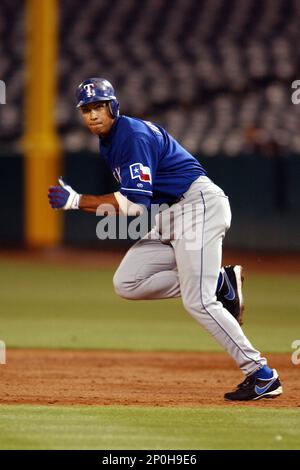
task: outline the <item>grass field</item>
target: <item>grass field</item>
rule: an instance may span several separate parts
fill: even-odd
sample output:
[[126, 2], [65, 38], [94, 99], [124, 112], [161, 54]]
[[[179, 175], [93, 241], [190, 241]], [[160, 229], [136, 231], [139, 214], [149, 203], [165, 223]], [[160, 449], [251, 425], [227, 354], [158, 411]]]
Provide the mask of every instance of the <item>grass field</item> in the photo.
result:
[[[29, 348], [88, 348], [105, 349], [215, 351], [220, 350], [212, 340], [183, 309], [179, 300], [147, 302], [131, 302], [119, 299], [113, 292], [111, 280], [113, 271], [96, 269], [59, 267], [10, 262], [0, 262], [1, 317], [0, 337], [8, 347]], [[246, 407], [191, 408], [93, 407], [24, 406], [0, 405], [0, 449], [213, 449], [300, 449], [300, 415], [298, 409], [282, 409]], [[300, 329], [299, 277], [248, 275], [245, 290], [247, 306], [246, 333], [258, 348], [266, 352], [290, 352], [292, 340], [299, 339]]]
[[75, 407], [1, 406], [0, 437], [0, 448], [11, 449], [162, 449], [275, 449], [299, 448], [300, 435], [298, 414], [292, 410], [269, 410], [239, 407], [229, 408], [153, 408], [122, 407]]
[[[129, 301], [118, 298], [113, 291], [112, 282], [113, 271], [82, 268], [69, 268], [28, 264], [24, 263], [12, 264], [1, 261], [0, 268], [1, 315], [0, 336], [9, 347], [74, 348], [107, 349], [212, 351], [221, 351], [217, 344], [184, 310], [180, 300], [150, 301]], [[291, 352], [291, 344], [299, 330], [300, 309], [299, 294], [300, 276], [287, 277], [260, 275], [248, 275], [244, 288], [247, 306], [245, 332], [258, 348], [266, 352]]]

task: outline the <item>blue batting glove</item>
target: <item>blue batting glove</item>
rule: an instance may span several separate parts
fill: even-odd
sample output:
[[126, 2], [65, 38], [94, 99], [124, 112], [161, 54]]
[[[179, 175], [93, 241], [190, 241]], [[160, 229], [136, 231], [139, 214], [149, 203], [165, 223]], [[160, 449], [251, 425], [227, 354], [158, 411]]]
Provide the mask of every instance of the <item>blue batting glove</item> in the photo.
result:
[[62, 177], [57, 178], [61, 186], [50, 186], [48, 193], [48, 197], [50, 205], [54, 209], [65, 209], [63, 210], [78, 209], [79, 207], [80, 195], [75, 191], [68, 185], [63, 181]]

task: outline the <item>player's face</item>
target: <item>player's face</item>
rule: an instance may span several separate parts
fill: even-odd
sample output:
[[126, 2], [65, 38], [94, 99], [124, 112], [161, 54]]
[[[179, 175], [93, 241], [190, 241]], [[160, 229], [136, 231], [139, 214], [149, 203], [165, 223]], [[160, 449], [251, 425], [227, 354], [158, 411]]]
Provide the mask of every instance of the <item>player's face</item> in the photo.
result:
[[92, 103], [81, 106], [80, 108], [83, 119], [85, 123], [92, 133], [100, 136], [104, 136], [108, 134], [113, 124], [114, 120], [111, 115], [109, 110], [108, 103], [99, 101], [99, 102]]

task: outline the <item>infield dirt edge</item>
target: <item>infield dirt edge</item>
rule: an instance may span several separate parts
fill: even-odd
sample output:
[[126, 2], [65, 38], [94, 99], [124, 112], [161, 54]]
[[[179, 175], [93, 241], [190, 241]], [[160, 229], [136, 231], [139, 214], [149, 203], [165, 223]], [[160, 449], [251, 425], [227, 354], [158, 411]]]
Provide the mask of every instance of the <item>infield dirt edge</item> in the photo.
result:
[[[0, 404], [69, 405], [105, 405], [194, 407], [205, 406], [236, 406], [242, 403], [225, 402], [223, 398], [224, 393], [233, 389], [243, 378], [233, 361], [225, 353], [183, 352], [139, 352], [96, 350], [58, 350], [36, 349], [8, 349], [7, 354], [7, 365], [1, 365]], [[283, 383], [284, 394], [273, 400], [263, 400], [242, 404], [246, 406], [285, 408], [300, 407], [300, 398], [299, 369], [291, 363], [291, 354], [278, 354], [267, 354], [270, 365], [278, 370]]]

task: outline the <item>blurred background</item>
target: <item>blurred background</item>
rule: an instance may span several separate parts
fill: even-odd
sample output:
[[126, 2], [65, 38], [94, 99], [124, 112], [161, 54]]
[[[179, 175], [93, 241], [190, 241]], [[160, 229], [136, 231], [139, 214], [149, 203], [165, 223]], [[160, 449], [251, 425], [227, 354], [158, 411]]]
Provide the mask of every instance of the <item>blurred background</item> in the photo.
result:
[[[230, 198], [233, 215], [232, 227], [226, 239], [226, 247], [247, 250], [300, 251], [300, 106], [292, 103], [292, 83], [300, 77], [300, 2], [296, 0], [84, 0], [44, 1], [0, 0], [0, 79], [6, 83], [6, 104], [0, 105], [0, 208], [1, 212], [0, 241], [3, 246], [50, 246], [60, 244], [72, 246], [104, 246], [96, 237], [97, 217], [88, 214], [64, 213], [57, 224], [47, 204], [47, 188], [38, 172], [50, 174], [52, 183], [56, 173], [50, 160], [44, 159], [43, 169], [30, 164], [30, 152], [35, 151], [40, 162], [48, 151], [67, 181], [79, 192], [102, 194], [116, 189], [113, 179], [98, 155], [98, 140], [83, 127], [75, 103], [74, 93], [77, 85], [87, 77], [98, 76], [107, 78], [115, 87], [122, 113], [153, 121], [161, 125], [202, 162], [212, 179], [224, 189]], [[39, 127], [47, 113], [54, 120], [48, 127], [51, 144], [44, 147], [41, 141], [48, 141]], [[42, 18], [50, 7], [57, 27], [48, 31]], [[33, 236], [28, 228], [34, 210], [37, 230]], [[43, 81], [54, 75], [49, 89], [43, 87]], [[55, 234], [49, 237], [39, 232], [39, 226]], [[29, 125], [31, 112], [40, 123]], [[37, 199], [44, 200], [41, 207], [32, 209]], [[39, 100], [32, 92], [40, 87]], [[50, 49], [50, 62], [45, 62]], [[39, 32], [35, 32], [38, 22]]]

